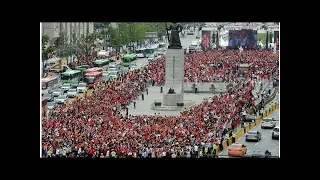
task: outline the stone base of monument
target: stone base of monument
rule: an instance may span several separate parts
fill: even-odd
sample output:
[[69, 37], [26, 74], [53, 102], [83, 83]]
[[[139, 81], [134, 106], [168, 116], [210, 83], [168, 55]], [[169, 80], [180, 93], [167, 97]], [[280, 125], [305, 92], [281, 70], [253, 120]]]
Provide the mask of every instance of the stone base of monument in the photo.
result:
[[161, 99], [162, 100], [157, 100], [152, 103], [151, 108], [152, 110], [161, 111], [183, 111], [192, 107], [196, 105], [196, 102], [192, 100], [184, 100], [183, 103], [176, 103], [176, 105], [167, 106], [163, 104], [163, 100]]
[[168, 106], [177, 106], [177, 103], [183, 103], [183, 94], [164, 94], [163, 97], [163, 105]]

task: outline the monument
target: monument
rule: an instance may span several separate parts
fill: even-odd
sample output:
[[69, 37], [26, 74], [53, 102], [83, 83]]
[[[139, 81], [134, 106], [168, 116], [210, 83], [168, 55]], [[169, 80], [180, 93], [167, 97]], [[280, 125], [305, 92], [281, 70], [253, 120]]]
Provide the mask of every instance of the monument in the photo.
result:
[[[166, 55], [165, 80], [164, 92], [163, 99], [163, 106], [183, 106], [184, 99], [183, 96], [184, 90], [183, 92], [184, 74], [184, 52], [182, 48], [179, 33], [182, 32], [183, 27], [179, 23], [173, 22], [167, 30], [169, 44]], [[171, 30], [171, 34], [170, 39], [168, 34], [168, 30]]]
[[[195, 100], [184, 100], [184, 90], [183, 86], [184, 82], [184, 61], [185, 61], [183, 48], [182, 48], [179, 36], [179, 33], [182, 32], [183, 27], [179, 24], [174, 22], [169, 28], [166, 28], [167, 32], [167, 36], [169, 44], [168, 48], [166, 51], [165, 82], [163, 90], [163, 99], [154, 101], [154, 102], [151, 106], [151, 110], [164, 111], [181, 111], [190, 108], [195, 104]], [[171, 36], [169, 37], [168, 30], [171, 30]]]

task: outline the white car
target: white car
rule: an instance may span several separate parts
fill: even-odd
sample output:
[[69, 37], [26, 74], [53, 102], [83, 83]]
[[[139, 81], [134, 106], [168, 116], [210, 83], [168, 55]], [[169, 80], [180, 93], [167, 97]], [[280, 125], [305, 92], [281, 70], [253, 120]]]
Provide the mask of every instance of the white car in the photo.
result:
[[69, 89], [67, 93], [67, 97], [75, 97], [77, 94], [78, 93], [76, 88], [71, 88], [73, 89]]
[[145, 57], [143, 53], [138, 53], [136, 54], [138, 58], [144, 58]]
[[62, 90], [63, 88], [64, 92], [66, 92], [71, 88], [71, 84], [69, 83], [64, 83], [61, 88]]
[[79, 83], [77, 87], [77, 91], [80, 93], [82, 93], [86, 91], [87, 89], [86, 83]]
[[56, 98], [55, 99], [56, 103], [61, 104], [65, 103], [67, 99], [67, 95], [61, 95]]
[[117, 79], [118, 77], [118, 72], [116, 71], [109, 71], [109, 78], [112, 79]]
[[263, 129], [267, 128], [271, 128], [271, 129], [275, 127], [276, 125], [276, 123], [274, 119], [269, 119], [265, 118], [267, 119], [263, 119], [261, 123], [261, 128]]

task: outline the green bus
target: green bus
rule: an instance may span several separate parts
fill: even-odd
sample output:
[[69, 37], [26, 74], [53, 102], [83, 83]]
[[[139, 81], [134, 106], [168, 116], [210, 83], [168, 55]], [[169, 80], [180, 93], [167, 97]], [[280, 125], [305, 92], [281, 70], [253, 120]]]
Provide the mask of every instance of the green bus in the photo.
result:
[[76, 70], [83, 71], [89, 68], [89, 65], [80, 65], [82, 66], [78, 66], [74, 69]]
[[94, 63], [94, 67], [102, 67], [109, 64], [109, 59], [101, 59], [99, 60], [95, 60]]
[[135, 54], [125, 54], [122, 59], [122, 64], [124, 67], [128, 67], [131, 63], [137, 59], [137, 55]]
[[63, 73], [61, 73], [61, 80], [65, 83], [70, 83], [74, 80], [78, 80], [78, 82], [81, 78], [82, 74], [82, 72], [78, 70], [70, 70], [72, 71], [67, 71]]

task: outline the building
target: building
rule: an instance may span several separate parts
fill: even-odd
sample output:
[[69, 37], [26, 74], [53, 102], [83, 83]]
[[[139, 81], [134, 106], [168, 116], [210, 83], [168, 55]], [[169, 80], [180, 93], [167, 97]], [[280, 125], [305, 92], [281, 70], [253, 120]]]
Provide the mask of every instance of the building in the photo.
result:
[[66, 33], [67, 36], [70, 43], [70, 38], [73, 34], [77, 37], [81, 37], [79, 36], [84, 35], [86, 36], [92, 34], [94, 31], [94, 23], [92, 22], [51, 22], [49, 23], [42, 23], [42, 35], [48, 35], [49, 39], [49, 41], [48, 45], [49, 45], [55, 42], [58, 38], [60, 33]]

